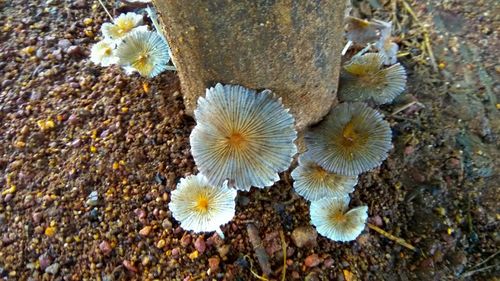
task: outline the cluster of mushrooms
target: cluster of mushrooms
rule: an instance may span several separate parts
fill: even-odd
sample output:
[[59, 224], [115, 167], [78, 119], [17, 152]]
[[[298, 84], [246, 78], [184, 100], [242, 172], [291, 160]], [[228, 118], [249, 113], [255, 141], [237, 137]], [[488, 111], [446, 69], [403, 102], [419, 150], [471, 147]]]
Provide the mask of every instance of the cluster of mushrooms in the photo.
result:
[[[403, 67], [394, 61], [397, 48], [390, 40], [391, 24], [380, 21], [370, 22], [348, 17], [348, 43], [344, 51], [356, 44], [365, 45], [364, 49], [357, 53], [343, 66], [338, 96], [341, 103], [331, 109], [323, 121], [305, 132], [306, 151], [298, 156], [298, 166], [292, 172], [294, 191], [311, 202], [310, 211], [311, 222], [320, 234], [335, 241], [352, 241], [364, 230], [368, 214], [367, 206], [349, 207], [350, 200], [349, 193], [353, 192], [358, 180], [358, 175], [377, 167], [386, 159], [391, 148], [391, 129], [381, 113], [369, 106], [389, 103], [405, 89], [406, 73]], [[234, 216], [237, 191], [249, 191], [251, 187], [262, 188], [271, 186], [280, 179], [278, 174], [288, 169], [298, 151], [294, 143], [297, 137], [294, 125], [294, 118], [270, 90], [260, 92], [237, 85], [224, 85], [218, 84], [206, 90], [206, 97], [200, 97], [194, 114], [197, 123], [190, 136], [191, 151], [200, 173], [182, 179], [172, 193], [169, 207], [174, 218], [180, 222], [182, 228], [196, 232], [215, 231], [224, 238], [220, 226], [230, 221]], [[376, 52], [371, 52], [372, 47], [376, 48]]]
[[146, 10], [153, 24], [157, 30], [151, 32], [148, 26], [143, 24], [143, 15], [131, 12], [119, 15], [110, 22], [102, 24], [101, 31], [104, 38], [92, 46], [90, 57], [91, 61], [96, 64], [101, 66], [120, 65], [128, 75], [137, 72], [142, 76], [150, 78], [154, 77], [166, 70], [171, 70], [175, 69], [172, 65], [168, 65], [171, 58], [171, 54], [170, 49], [166, 40], [158, 31], [157, 26], [156, 15], [150, 7]]
[[[392, 102], [405, 88], [406, 72], [396, 59], [398, 46], [391, 41], [391, 23], [376, 20], [368, 21], [348, 16], [346, 37], [348, 42], [341, 54], [346, 55], [349, 48], [357, 45], [363, 49], [352, 56], [342, 69], [338, 97], [340, 101], [319, 124], [309, 129], [305, 134], [306, 151], [298, 156], [298, 165], [291, 174], [295, 191], [310, 202], [310, 214], [312, 223], [320, 234], [335, 241], [352, 241], [363, 231], [368, 214], [367, 205], [349, 209], [350, 197], [358, 181], [358, 175], [377, 167], [386, 159], [391, 148], [391, 129], [381, 113], [370, 107]], [[234, 218], [237, 190], [249, 191], [251, 187], [261, 188], [270, 187], [280, 179], [278, 174], [288, 169], [297, 153], [295, 142], [297, 135], [294, 125], [294, 118], [270, 90], [259, 92], [242, 86], [218, 84], [206, 90], [206, 97], [200, 97], [194, 114], [197, 123], [190, 136], [191, 151], [200, 173], [181, 179], [171, 196], [169, 207], [174, 218], [180, 222], [182, 228], [196, 232], [216, 231], [220, 236], [225, 237], [219, 227]], [[149, 31], [147, 25], [142, 25], [143, 15], [132, 13], [123, 14], [102, 26], [103, 39], [91, 48], [91, 61], [102, 66], [117, 64], [123, 67], [127, 73], [137, 72], [144, 77], [153, 77], [167, 69], [176, 69], [168, 65], [171, 55], [167, 42], [159, 33], [155, 13], [150, 8], [146, 10], [157, 31]]]

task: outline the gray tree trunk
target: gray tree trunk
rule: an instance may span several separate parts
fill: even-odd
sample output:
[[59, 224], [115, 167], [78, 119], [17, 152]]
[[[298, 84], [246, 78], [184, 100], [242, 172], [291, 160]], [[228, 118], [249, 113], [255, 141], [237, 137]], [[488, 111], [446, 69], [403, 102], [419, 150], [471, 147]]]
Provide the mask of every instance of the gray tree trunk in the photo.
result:
[[192, 115], [198, 97], [205, 94], [205, 88], [213, 86], [218, 82], [229, 84], [236, 84], [255, 89], [270, 89], [283, 99], [284, 105], [289, 108], [296, 119], [296, 124], [299, 131], [311, 124], [318, 122], [329, 110], [336, 99], [343, 34], [342, 26], [346, 0], [222, 0], [153, 0], [172, 51], [174, 62], [178, 70], [187, 113]]

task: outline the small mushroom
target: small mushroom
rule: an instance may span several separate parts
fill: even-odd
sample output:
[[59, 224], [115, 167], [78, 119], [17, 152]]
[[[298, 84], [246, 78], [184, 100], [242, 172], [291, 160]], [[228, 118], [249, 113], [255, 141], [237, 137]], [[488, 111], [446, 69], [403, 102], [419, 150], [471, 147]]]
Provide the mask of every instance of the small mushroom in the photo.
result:
[[369, 207], [365, 206], [356, 207], [350, 210], [348, 208], [349, 202], [350, 200], [348, 196], [344, 196], [340, 197], [329, 197], [316, 201], [311, 202], [310, 210], [311, 222], [316, 228], [319, 234], [335, 241], [346, 242], [354, 240], [363, 231], [368, 216], [367, 212]]
[[91, 50], [90, 59], [94, 63], [98, 65], [105, 66], [109, 66], [118, 62], [118, 59], [115, 54], [116, 42], [112, 40], [107, 39], [103, 39], [92, 46]]
[[348, 40], [361, 45], [365, 45], [369, 43], [374, 43], [389, 36], [392, 28], [392, 24], [390, 22], [386, 22], [378, 20], [370, 21], [365, 20], [350, 16], [345, 18], [347, 27], [346, 32], [346, 37]]
[[406, 83], [406, 70], [398, 63], [383, 69], [383, 63], [384, 59], [383, 55], [376, 53], [368, 53], [361, 56], [353, 58], [344, 68], [341, 77], [339, 91], [339, 99], [343, 101], [372, 101], [376, 104], [383, 104], [392, 102], [395, 98], [404, 91]]
[[388, 151], [392, 148], [391, 139], [391, 130], [389, 124], [384, 120], [382, 114], [363, 103], [342, 103], [333, 108], [330, 112], [320, 124], [306, 132], [305, 139], [306, 147], [312, 159], [315, 159], [320, 166], [330, 172], [348, 176], [355, 176], [378, 166], [388, 157]]
[[119, 64], [122, 65], [127, 73], [135, 71], [139, 72], [143, 76], [151, 78], [166, 70], [168, 61], [170, 60], [169, 53], [169, 49], [167, 44], [157, 32], [145, 31], [140, 30], [138, 31], [134, 31], [125, 36], [122, 41], [118, 46], [116, 51], [116, 55], [119, 59]]
[[214, 87], [206, 90], [206, 97], [198, 98], [198, 105], [194, 112], [197, 123], [190, 136], [192, 154], [200, 172], [214, 185], [220, 185], [228, 179], [231, 186], [239, 190], [248, 190], [253, 186], [260, 188], [273, 185], [279, 178], [278, 173], [287, 169], [297, 151], [294, 141], [297, 135], [294, 126], [294, 118], [283, 106], [280, 99], [276, 99], [269, 89], [259, 93], [253, 90], [236, 85], [224, 85], [218, 84]]
[[235, 211], [235, 204], [236, 190], [228, 188], [227, 185], [221, 186], [211, 186], [203, 175], [199, 174], [190, 176], [181, 179], [175, 190], [171, 192], [171, 200], [169, 207], [173, 217], [180, 222], [182, 228], [186, 230], [191, 230], [195, 232], [205, 232], [216, 231], [221, 235], [220, 226], [227, 223], [234, 217]]
[[307, 152], [299, 157], [299, 166], [292, 171], [291, 175], [294, 181], [293, 185], [296, 192], [307, 200], [313, 201], [321, 199], [325, 197], [343, 196], [354, 191], [354, 187], [357, 183], [357, 176], [345, 176], [329, 172], [313, 161], [309, 154]]
[[105, 37], [105, 38], [115, 40], [120, 39], [124, 37], [133, 31], [141, 30], [143, 31], [147, 31], [147, 25], [140, 26], [143, 22], [143, 16], [132, 12], [128, 12], [130, 13], [122, 14], [114, 19], [113, 23], [103, 23], [101, 27], [101, 31]]

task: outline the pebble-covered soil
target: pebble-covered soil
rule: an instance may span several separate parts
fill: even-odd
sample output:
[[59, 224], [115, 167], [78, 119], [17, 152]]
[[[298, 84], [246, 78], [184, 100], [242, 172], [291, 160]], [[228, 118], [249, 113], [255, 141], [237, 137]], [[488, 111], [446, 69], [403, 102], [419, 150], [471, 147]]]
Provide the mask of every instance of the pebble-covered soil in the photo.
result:
[[[394, 150], [380, 168], [361, 176], [351, 205], [369, 205], [369, 222], [416, 247], [413, 251], [367, 227], [361, 236], [351, 243], [336, 243], [318, 235], [309, 223], [308, 203], [293, 193], [289, 171], [282, 174], [281, 179], [274, 187], [238, 194], [236, 218], [224, 227], [225, 241], [212, 234], [199, 235], [182, 230], [167, 208], [170, 192], [181, 177], [197, 172], [190, 154], [189, 135], [195, 121], [184, 114], [178, 78], [171, 72], [149, 79], [125, 75], [118, 67], [100, 68], [88, 60], [90, 46], [98, 40], [100, 25], [108, 19], [96, 0], [64, 0], [0, 1], [0, 277], [4, 280], [256, 280], [251, 271], [260, 275], [266, 266], [272, 271], [271, 279], [280, 280], [284, 267], [282, 242], [286, 243], [286, 280], [494, 280], [499, 277], [499, 199], [498, 153], [500, 74], [498, 58], [499, 5], [497, 1], [408, 1], [421, 26], [399, 0], [355, 1], [354, 15], [397, 20], [395, 36], [403, 55], [400, 60], [408, 72], [408, 89], [393, 105], [381, 107], [393, 130]], [[424, 29], [429, 33], [436, 60], [435, 68], [421, 49]], [[256, 252], [269, 254], [269, 264], [259, 263]], [[261, 248], [251, 244], [260, 238]]]

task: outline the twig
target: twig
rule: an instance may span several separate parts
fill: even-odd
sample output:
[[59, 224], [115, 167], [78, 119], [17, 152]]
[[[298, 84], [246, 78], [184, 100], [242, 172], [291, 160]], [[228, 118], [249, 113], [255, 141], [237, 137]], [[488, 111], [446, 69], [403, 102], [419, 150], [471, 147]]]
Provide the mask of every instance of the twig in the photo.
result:
[[469, 277], [477, 273], [486, 271], [490, 269], [500, 267], [500, 264], [496, 264], [494, 265], [488, 266], [481, 268], [476, 269], [471, 271], [468, 271], [462, 274], [460, 277], [462, 279]]
[[114, 22], [114, 18], [113, 17], [108, 10], [102, 1], [103, 0], [98, 0], [98, 1], [105, 11], [110, 18], [112, 22]]
[[389, 239], [411, 250], [417, 252], [417, 249], [413, 246], [407, 242], [403, 239], [395, 236], [387, 232], [376, 226], [369, 223], [368, 224], [369, 228], [375, 231]]
[[477, 268], [478, 267], [486, 263], [495, 257], [500, 253], [500, 251], [498, 251], [496, 252], [485, 259], [476, 265], [470, 268], [471, 269]]
[[434, 55], [431, 45], [430, 40], [429, 33], [427, 29], [419, 20], [417, 16], [409, 4], [404, 0], [400, 0], [403, 5], [405, 9], [412, 17], [417, 24], [418, 25], [422, 28], [423, 32], [424, 42], [431, 64], [435, 72], [438, 72], [438, 68]]
[[266, 277], [258, 275], [253, 269], [253, 260], [249, 257], [251, 256], [245, 255], [244, 258], [245, 259], [249, 261], [250, 265], [250, 271], [254, 277], [258, 279], [258, 280], [269, 281]]
[[425, 105], [417, 101], [413, 101], [409, 103], [400, 107], [397, 109], [392, 113], [391, 112], [391, 116], [393, 116], [399, 113], [416, 104], [423, 108], [425, 108]]
[[257, 227], [253, 224], [248, 224], [247, 227], [248, 236], [251, 243], [260, 266], [264, 275], [265, 276], [269, 276], [272, 272], [269, 260], [269, 257], [266, 251], [260, 238], [259, 233]]
[[287, 254], [286, 253], [287, 244], [286, 243], [284, 234], [282, 230], [280, 230], [280, 237], [282, 246], [283, 256], [283, 262], [282, 279], [280, 280], [284, 281], [286, 277], [286, 271], [287, 267], [286, 258]]

